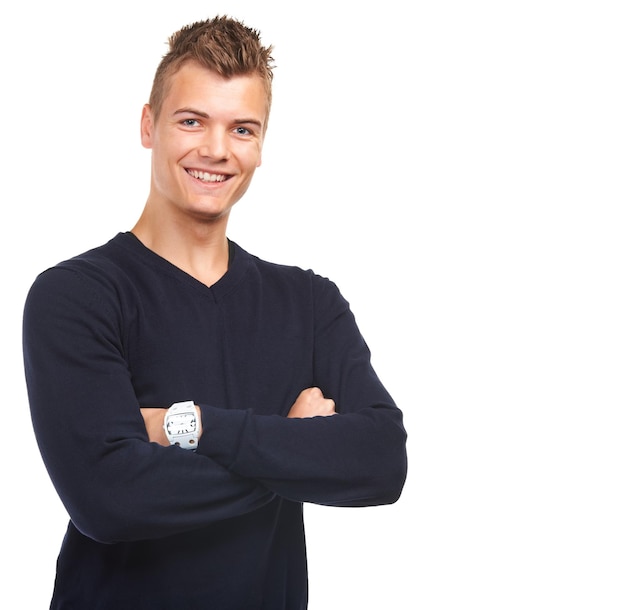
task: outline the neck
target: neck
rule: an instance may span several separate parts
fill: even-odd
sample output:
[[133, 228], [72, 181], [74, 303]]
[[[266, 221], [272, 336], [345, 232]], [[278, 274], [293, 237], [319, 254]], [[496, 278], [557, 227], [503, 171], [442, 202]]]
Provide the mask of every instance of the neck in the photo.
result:
[[131, 231], [146, 247], [209, 287], [217, 282], [227, 271], [229, 255], [226, 234], [226, 222], [214, 223], [192, 223], [178, 224], [154, 221], [145, 211]]

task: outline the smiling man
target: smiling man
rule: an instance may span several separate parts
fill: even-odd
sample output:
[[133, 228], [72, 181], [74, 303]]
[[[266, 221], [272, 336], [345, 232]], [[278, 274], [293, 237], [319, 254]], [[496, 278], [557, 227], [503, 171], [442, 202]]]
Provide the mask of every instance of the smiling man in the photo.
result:
[[141, 134], [143, 146], [152, 149], [152, 170], [150, 194], [143, 213], [133, 231], [142, 243], [209, 286], [225, 273], [228, 261], [226, 230], [229, 214], [234, 204], [244, 195], [261, 160], [262, 147], [269, 111], [268, 86], [260, 74], [248, 74], [225, 77], [195, 61], [186, 61], [168, 79], [166, 96], [145, 106], [142, 113]]
[[27, 298], [24, 315], [24, 359], [33, 423], [44, 462], [70, 517], [57, 565], [51, 609], [134, 609], [299, 610], [307, 607], [308, 583], [302, 505], [306, 502], [337, 506], [367, 506], [393, 503], [399, 498], [406, 476], [406, 436], [400, 411], [371, 366], [369, 351], [345, 299], [331, 281], [301, 268], [262, 261], [226, 237], [231, 208], [244, 195], [260, 162], [271, 102], [272, 49], [261, 44], [259, 34], [237, 20], [221, 17], [186, 26], [170, 38], [170, 49], [157, 69], [150, 99], [141, 116], [141, 141], [152, 153], [150, 193], [133, 230], [120, 233], [105, 244], [46, 270], [36, 278]]

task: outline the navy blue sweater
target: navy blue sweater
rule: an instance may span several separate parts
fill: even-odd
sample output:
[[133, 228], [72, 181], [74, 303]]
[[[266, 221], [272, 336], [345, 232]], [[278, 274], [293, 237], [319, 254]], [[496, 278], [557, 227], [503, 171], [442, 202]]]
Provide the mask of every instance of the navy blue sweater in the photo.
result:
[[[302, 502], [338, 506], [366, 506], [396, 502], [406, 479], [406, 436], [401, 413], [371, 367], [369, 351], [347, 303], [332, 282], [307, 270], [264, 262], [232, 243], [228, 273], [209, 288], [145, 247], [130, 233], [121, 233], [106, 244], [47, 270], [37, 277], [26, 300], [23, 333], [26, 378], [35, 433], [45, 465], [71, 519], [59, 556], [51, 608], [87, 610], [232, 609], [306, 609], [308, 593]], [[202, 409], [203, 434], [196, 452], [149, 443], [139, 407], [165, 407], [182, 400], [194, 400]], [[301, 390], [315, 385], [336, 402], [338, 416], [299, 419], [285, 417]]]

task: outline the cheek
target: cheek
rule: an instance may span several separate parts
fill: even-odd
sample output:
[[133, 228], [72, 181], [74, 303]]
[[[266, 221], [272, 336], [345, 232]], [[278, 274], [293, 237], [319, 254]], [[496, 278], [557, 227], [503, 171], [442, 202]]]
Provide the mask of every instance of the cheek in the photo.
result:
[[260, 145], [246, 151], [245, 152], [245, 162], [247, 167], [253, 170], [261, 166], [262, 160], [262, 148]]
[[189, 147], [185, 146], [185, 142], [178, 140], [153, 138], [152, 154], [157, 166], [164, 170], [177, 164], [184, 158], [189, 151]]

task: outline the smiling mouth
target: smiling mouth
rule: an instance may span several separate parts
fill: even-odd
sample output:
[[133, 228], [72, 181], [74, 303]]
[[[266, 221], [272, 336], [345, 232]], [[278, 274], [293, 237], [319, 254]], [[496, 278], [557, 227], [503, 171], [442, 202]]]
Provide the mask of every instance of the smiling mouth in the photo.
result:
[[223, 174], [216, 174], [190, 169], [186, 169], [187, 173], [191, 176], [203, 182], [211, 183], [222, 182], [228, 179], [228, 176]]

